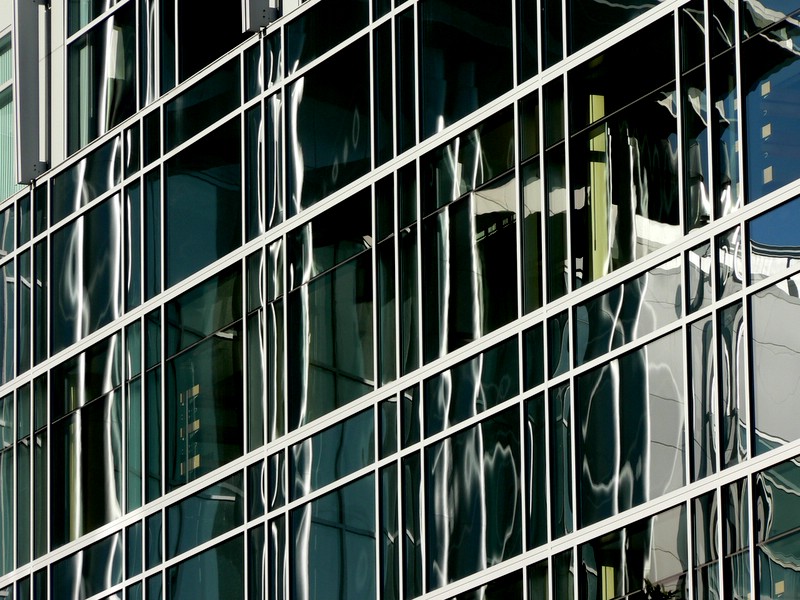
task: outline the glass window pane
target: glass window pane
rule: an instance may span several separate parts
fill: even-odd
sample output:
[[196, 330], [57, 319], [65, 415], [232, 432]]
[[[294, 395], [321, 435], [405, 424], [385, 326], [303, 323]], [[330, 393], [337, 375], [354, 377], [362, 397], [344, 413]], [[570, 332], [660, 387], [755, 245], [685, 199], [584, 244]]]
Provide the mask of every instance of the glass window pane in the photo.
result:
[[577, 377], [575, 381], [576, 410], [579, 420], [578, 482], [580, 487], [580, 523], [585, 526], [619, 513], [682, 487], [686, 480], [684, 465], [684, 442], [683, 345], [681, 332], [677, 331]]
[[213, 539], [242, 524], [244, 520], [244, 490], [242, 473], [239, 472], [181, 501], [166, 508], [167, 537], [166, 546], [167, 560]]
[[796, 268], [799, 259], [797, 249], [800, 245], [800, 198], [796, 198], [751, 220], [748, 224], [748, 247], [749, 263], [748, 275], [752, 284], [769, 276]]
[[[293, 559], [291, 563], [292, 599], [313, 598], [374, 598], [376, 591], [376, 576], [375, 486], [374, 477], [370, 475], [323, 496], [291, 512], [291, 523]], [[357, 577], [345, 576], [357, 572]]]
[[289, 332], [288, 363], [288, 392], [292, 401], [289, 406], [289, 425], [290, 431], [312, 421], [374, 389], [373, 358], [372, 277], [372, 259], [369, 253], [362, 253], [358, 258], [348, 261], [289, 294], [287, 327]]
[[681, 276], [680, 259], [676, 258], [651, 269], [644, 274], [613, 288], [609, 291], [577, 306], [575, 313], [576, 364], [583, 364], [608, 352], [645, 336], [677, 320], [681, 315]]
[[527, 535], [526, 548], [531, 549], [547, 542], [548, 505], [547, 498], [547, 453], [545, 407], [545, 401], [542, 393], [525, 402], [525, 417], [524, 429], [526, 458], [525, 462], [527, 471], [525, 480], [528, 498], [526, 503], [527, 509]]
[[[348, 0], [343, 2], [321, 2], [288, 23], [285, 28], [286, 67], [290, 75], [357, 32], [369, 23], [369, 0]], [[330, 25], [336, 23], [335, 28]]]
[[[289, 134], [288, 147], [287, 184], [291, 184], [287, 197], [289, 201], [288, 211], [290, 215], [296, 214], [367, 173], [371, 166], [370, 129], [370, 78], [368, 38], [361, 38], [315, 67], [288, 88], [289, 102], [291, 106], [287, 124]], [[317, 6], [328, 7], [325, 2]]]
[[67, 110], [68, 120], [68, 149], [71, 154], [86, 145], [133, 114], [136, 108], [136, 47], [135, 4], [130, 2], [68, 46]]
[[[238, 58], [226, 63], [190, 87], [165, 105], [164, 111], [165, 131], [165, 153], [175, 148], [238, 107], [240, 103], [240, 65]], [[228, 146], [229, 149], [238, 149], [238, 146]]]
[[244, 409], [243, 388], [242, 331], [241, 323], [236, 323], [190, 348], [167, 362], [166, 398], [167, 478], [168, 489], [172, 490], [209, 472], [243, 454], [243, 415]]
[[[239, 535], [221, 544], [194, 556], [187, 560], [169, 568], [166, 575], [168, 600], [216, 600], [222, 598], [229, 600], [244, 600], [244, 547], [243, 536]], [[152, 598], [148, 589], [148, 600]]]
[[744, 316], [741, 302], [737, 302], [722, 309], [718, 314], [718, 324], [717, 337], [719, 341], [718, 355], [720, 395], [721, 460], [723, 468], [740, 463], [748, 457], [748, 413], [745, 386], [745, 364], [746, 360]]
[[425, 465], [426, 500], [425, 504], [428, 589], [433, 590], [462, 577], [492, 566], [521, 552], [522, 548], [519, 412], [516, 406], [427, 448]]
[[513, 337], [483, 352], [474, 358], [463, 362], [440, 374], [426, 380], [423, 385], [425, 406], [425, 435], [429, 436], [444, 430], [482, 412], [500, 404], [519, 393], [519, 362], [518, 339]]
[[710, 315], [689, 325], [688, 332], [689, 379], [692, 421], [692, 479], [698, 480], [716, 472], [718, 447], [717, 428], [717, 381], [713, 319]]
[[750, 330], [752, 361], [751, 379], [753, 391], [754, 419], [754, 454], [760, 454], [796, 439], [800, 433], [794, 425], [800, 418], [800, 403], [796, 392], [800, 387], [800, 341], [793, 327], [787, 327], [787, 323], [797, 323], [800, 316], [800, 302], [797, 291], [798, 283], [796, 275], [760, 291], [751, 297]]
[[122, 430], [121, 393], [115, 392], [87, 404], [80, 409], [52, 424], [51, 429], [50, 513], [51, 517], [51, 548], [56, 548], [122, 516], [121, 474], [122, 458]]
[[323, 487], [368, 465], [374, 460], [374, 431], [373, 410], [367, 410], [345, 420], [291, 447], [289, 454], [289, 480], [292, 484], [290, 500], [294, 500]]
[[239, 120], [233, 120], [207, 135], [169, 160], [165, 165], [166, 193], [164, 224], [166, 241], [166, 285], [170, 286], [180, 281], [238, 247], [242, 240], [242, 225], [240, 133]]
[[122, 206], [120, 195], [116, 194], [52, 234], [51, 257], [54, 280], [51, 287], [51, 353], [54, 354], [116, 319], [122, 314], [123, 253]]
[[365, 190], [329, 209], [317, 217], [287, 235], [289, 289], [292, 289], [306, 283], [314, 277], [338, 265], [372, 247], [372, 216], [370, 190]]
[[111, 586], [122, 582], [122, 533], [117, 533], [53, 564], [51, 571], [52, 597], [69, 597], [75, 600], [82, 600], [99, 593]]
[[223, 271], [190, 290], [182, 294], [167, 304], [167, 341], [166, 358], [170, 357], [236, 321], [242, 318], [242, 278], [241, 267], [237, 264]]
[[[494, 99], [511, 87], [513, 82], [512, 51], [511, 2], [488, 3], [477, 0], [431, 0], [420, 5], [420, 68], [422, 119], [422, 137], [427, 138]], [[491, 35], [485, 35], [485, 31], [491, 31]]]
[[517, 317], [516, 266], [516, 182], [511, 174], [495, 180], [426, 218], [423, 223], [422, 258], [424, 295], [423, 299], [424, 351], [425, 362], [430, 362], [504, 325]]

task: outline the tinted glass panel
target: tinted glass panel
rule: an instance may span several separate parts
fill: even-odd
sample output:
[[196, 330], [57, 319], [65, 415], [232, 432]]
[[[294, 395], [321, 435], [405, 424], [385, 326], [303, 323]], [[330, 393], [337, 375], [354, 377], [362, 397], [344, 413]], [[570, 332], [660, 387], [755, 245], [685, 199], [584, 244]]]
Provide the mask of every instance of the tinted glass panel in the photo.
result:
[[166, 284], [171, 285], [181, 280], [238, 247], [242, 241], [241, 220], [241, 164], [239, 148], [240, 138], [240, 125], [238, 120], [234, 120], [209, 134], [168, 161], [165, 166], [166, 183], [165, 190]]
[[422, 119], [422, 138], [427, 137], [465, 116], [510, 89], [513, 81], [512, 52], [511, 2], [488, 3], [477, 0], [432, 0], [420, 4], [420, 67]]
[[[292, 599], [315, 598], [345, 599], [354, 598], [374, 598], [376, 591], [376, 549], [374, 476], [368, 476], [315, 500], [291, 512], [291, 526], [293, 559], [291, 563]], [[357, 572], [359, 576], [346, 576]]]
[[215, 334], [167, 362], [166, 398], [167, 480], [169, 489], [174, 489], [207, 473], [241, 455], [243, 451], [243, 388], [242, 331], [239, 323]]
[[242, 474], [240, 472], [167, 508], [167, 541], [166, 550], [168, 559], [202, 544], [242, 524], [244, 519], [244, 491]]
[[[239, 535], [168, 569], [167, 574], [167, 599], [172, 600], [215, 600], [223, 598], [227, 600], [238, 600], [244, 598], [244, 546], [243, 537]], [[148, 590], [147, 600], [153, 597]]]
[[56, 353], [119, 317], [123, 310], [122, 290], [123, 240], [123, 220], [121, 199], [118, 193], [52, 235], [52, 269], [54, 276], [51, 289], [51, 352]]
[[289, 214], [296, 214], [368, 172], [371, 165], [369, 69], [369, 47], [367, 38], [362, 38], [315, 67], [288, 88], [288, 99], [291, 109], [287, 120], [289, 159], [287, 184], [291, 184], [291, 193], [287, 193]]
[[436, 589], [449, 582], [494, 565], [519, 553], [522, 549], [519, 411], [513, 407], [477, 425], [431, 446], [426, 451], [426, 492], [428, 588]]
[[[239, 106], [240, 98], [240, 67], [238, 57], [218, 68], [165, 105], [164, 113], [165, 127], [165, 152], [176, 147]], [[229, 150], [237, 150], [235, 146]]]
[[751, 379], [753, 388], [754, 403], [755, 453], [760, 454], [798, 438], [799, 431], [793, 425], [800, 417], [800, 405], [796, 392], [800, 385], [800, 342], [793, 327], [787, 327], [787, 323], [796, 323], [800, 315], [800, 300], [798, 296], [798, 283], [795, 277], [782, 281], [751, 296], [751, 314], [750, 312], [752, 365]]
[[683, 355], [681, 333], [675, 332], [580, 376], [575, 381], [576, 408], [580, 420], [578, 465], [580, 493], [580, 522], [584, 525], [591, 524], [679, 488], [685, 483], [684, 460]]

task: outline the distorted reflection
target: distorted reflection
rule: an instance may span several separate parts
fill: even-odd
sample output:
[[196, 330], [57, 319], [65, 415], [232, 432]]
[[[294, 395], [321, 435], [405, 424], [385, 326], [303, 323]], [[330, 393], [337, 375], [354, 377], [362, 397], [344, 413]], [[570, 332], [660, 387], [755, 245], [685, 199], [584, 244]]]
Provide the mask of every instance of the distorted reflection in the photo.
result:
[[358, 257], [330, 270], [289, 294], [287, 310], [288, 338], [288, 388], [292, 401], [289, 405], [289, 426], [290, 430], [312, 421], [374, 389], [373, 359], [372, 278], [372, 261], [370, 253], [363, 253]]
[[121, 582], [122, 578], [122, 536], [121, 532], [95, 543], [76, 553], [53, 564], [51, 571], [52, 596], [69, 600], [82, 600], [99, 593]]
[[580, 563], [582, 572], [580, 579], [580, 597], [589, 600], [625, 597], [636, 598], [685, 598], [688, 581], [688, 555], [685, 508], [680, 506], [632, 524], [580, 546]]
[[717, 402], [718, 382], [715, 357], [715, 339], [712, 316], [708, 316], [690, 325], [688, 329], [689, 355], [688, 367], [690, 371], [689, 378], [692, 421], [692, 455], [692, 479], [698, 480], [716, 472], [718, 447], [716, 418], [718, 413]]
[[754, 487], [756, 521], [754, 525], [758, 554], [756, 559], [757, 577], [757, 588], [763, 598], [797, 597], [800, 592], [800, 550], [800, 521], [797, 516], [800, 512], [800, 463], [794, 458], [756, 475]]
[[522, 548], [522, 528], [519, 418], [518, 409], [512, 408], [431, 446], [426, 451], [425, 475], [426, 495], [425, 501], [428, 580], [428, 589], [433, 590], [462, 577], [487, 568], [518, 554]]
[[370, 79], [368, 38], [361, 38], [315, 67], [288, 88], [287, 141], [287, 213], [294, 215], [355, 180], [369, 170], [371, 154], [370, 143], [370, 106], [369, 83]]
[[[783, 108], [794, 103], [800, 91], [799, 77], [800, 69], [800, 28], [795, 18], [784, 21], [776, 26], [755, 36], [742, 45], [741, 53], [742, 71], [742, 89], [745, 96], [746, 119], [747, 161], [748, 203], [789, 183], [796, 178], [799, 172], [797, 159], [800, 154], [800, 124]], [[781, 12], [770, 11], [763, 17], [776, 18]], [[752, 8], [757, 3], [753, 1], [744, 3]], [[780, 6], [778, 10], [788, 10], [788, 6]]]
[[708, 223], [713, 215], [708, 189], [710, 172], [708, 162], [708, 120], [705, 69], [700, 68], [685, 76], [683, 99], [684, 170], [685, 202], [685, 230], [703, 226]]
[[371, 463], [374, 459], [374, 433], [373, 412], [368, 409], [291, 447], [289, 464], [291, 500], [299, 498], [357, 470]]
[[0, 326], [2, 326], [2, 333], [0, 333], [0, 382], [4, 383], [13, 378], [15, 365], [14, 356], [14, 345], [15, 331], [13, 326], [16, 300], [15, 284], [16, 280], [14, 272], [14, 262], [12, 259], [0, 268]]
[[516, 338], [512, 338], [424, 382], [424, 395], [425, 435], [430, 436], [495, 406], [519, 393], [518, 356], [518, 346]]
[[[743, 201], [739, 165], [739, 153], [740, 141], [738, 132], [739, 110], [739, 100], [737, 92], [735, 54], [732, 50], [717, 57], [711, 61], [711, 80], [710, 85], [712, 108], [711, 121], [713, 141], [712, 152], [714, 185], [715, 211], [718, 218], [727, 215], [741, 207]], [[714, 6], [723, 7], [723, 11], [731, 12], [721, 1]]]
[[741, 226], [738, 226], [716, 237], [715, 242], [717, 253], [717, 298], [724, 298], [740, 290], [744, 279], [744, 243]]
[[713, 266], [713, 257], [710, 243], [704, 243], [689, 250], [686, 255], [687, 304], [686, 311], [690, 314], [712, 303], [713, 299], [711, 277]]
[[122, 182], [123, 162], [123, 146], [119, 137], [115, 136], [69, 168], [53, 178], [51, 184], [50, 207], [50, 223], [55, 224]]
[[605, 293], [577, 306], [575, 313], [576, 364], [580, 365], [655, 331], [661, 327], [670, 324], [681, 316], [682, 294], [680, 259], [676, 257], [636, 278], [615, 287]]
[[50, 375], [61, 384], [51, 387], [50, 408], [51, 427], [50, 432], [50, 548], [56, 548], [121, 516], [122, 421], [121, 394], [121, 357], [120, 336], [114, 336], [93, 346], [81, 354], [55, 367]]
[[240, 146], [240, 122], [235, 120], [223, 125], [171, 158], [164, 166], [165, 181], [164, 188], [165, 281], [167, 286], [173, 285], [238, 247], [242, 239], [241, 165]]
[[425, 332], [423, 338], [425, 362], [429, 362], [507, 323], [517, 316], [516, 271], [516, 202], [515, 179], [510, 176], [502, 178], [440, 210], [423, 220], [422, 255], [423, 286], [426, 290], [423, 300], [423, 321]]
[[692, 500], [692, 538], [694, 546], [694, 555], [693, 560], [694, 574], [695, 600], [712, 600], [720, 597], [719, 550], [718, 534], [719, 518], [719, 509], [716, 491], [712, 491]]
[[133, 114], [136, 108], [136, 30], [135, 5], [129, 4], [119, 9], [103, 22], [91, 29], [68, 47], [67, 109], [68, 115], [68, 149], [71, 154], [109, 130]]
[[523, 590], [522, 571], [518, 571], [495, 580], [478, 588], [460, 594], [449, 599], [450, 600], [522, 600], [523, 596]]
[[745, 362], [746, 358], [745, 343], [746, 334], [742, 304], [737, 302], [722, 309], [719, 313], [717, 336], [720, 344], [718, 354], [720, 402], [721, 458], [723, 468], [744, 461], [747, 456], [747, 447], [748, 413], [745, 386]]
[[[572, 145], [573, 203], [573, 227], [579, 231], [573, 238], [576, 287], [599, 278], [677, 239], [680, 235], [680, 204], [677, 197], [677, 146], [675, 94], [673, 89], [667, 89], [642, 100], [607, 118], [605, 122], [584, 134]], [[590, 98], [592, 120], [597, 121], [605, 116], [605, 96], [592, 94]]]
[[576, 407], [580, 424], [578, 459], [580, 495], [579, 521], [584, 526], [614, 515], [681, 487], [685, 483], [684, 452], [684, 413], [682, 336], [679, 330], [575, 378]]
[[323, 496], [291, 512], [291, 531], [293, 536], [292, 553], [291, 600], [341, 600], [355, 598], [374, 598], [376, 591], [376, 550], [374, 477], [370, 475]]
[[800, 341], [793, 328], [786, 326], [800, 318], [800, 283], [797, 276], [793, 276], [754, 294], [751, 298], [750, 327], [754, 416], [754, 453], [760, 454], [796, 439], [799, 433], [795, 425], [800, 417], [800, 403], [797, 396], [797, 390], [800, 386]]
[[745, 600], [750, 594], [750, 565], [749, 556], [750, 538], [749, 529], [751, 505], [748, 496], [748, 479], [743, 479], [723, 487], [721, 493], [722, 502], [723, 550], [723, 586], [729, 596], [736, 600]]
[[123, 218], [120, 194], [116, 194], [57, 231], [52, 236], [51, 256], [54, 279], [51, 289], [51, 353], [54, 354], [119, 317], [122, 312], [122, 291], [123, 277], [122, 270]]
[[796, 198], [755, 218], [748, 223], [748, 248], [749, 264], [748, 275], [752, 284], [772, 275], [796, 268], [800, 257], [800, 198]]

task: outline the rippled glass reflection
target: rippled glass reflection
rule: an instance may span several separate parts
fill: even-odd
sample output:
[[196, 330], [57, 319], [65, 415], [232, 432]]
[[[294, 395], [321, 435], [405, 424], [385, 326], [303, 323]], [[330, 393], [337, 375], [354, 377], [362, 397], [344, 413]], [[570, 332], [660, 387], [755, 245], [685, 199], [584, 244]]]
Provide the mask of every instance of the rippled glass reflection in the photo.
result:
[[796, 198], [751, 220], [747, 225], [749, 263], [748, 276], [751, 282], [757, 282], [771, 275], [787, 271], [796, 267], [800, 258], [800, 198]]
[[121, 582], [122, 578], [122, 534], [118, 533], [95, 543], [72, 555], [53, 564], [51, 571], [52, 596], [67, 600], [82, 600], [99, 593], [108, 588]]
[[340, 488], [291, 512], [292, 554], [291, 600], [311, 600], [324, 597], [329, 599], [374, 598], [376, 591], [376, 545], [374, 477], [370, 475]]
[[371, 463], [374, 459], [374, 433], [373, 412], [368, 409], [293, 446], [290, 451], [290, 493], [293, 500], [322, 487]]
[[581, 598], [603, 600], [614, 597], [639, 598], [684, 598], [687, 584], [688, 552], [686, 534], [686, 518], [684, 506], [680, 506], [632, 524], [596, 539], [580, 547], [582, 574], [579, 580]]
[[291, 85], [287, 91], [287, 153], [287, 210], [290, 215], [296, 214], [366, 173], [370, 167], [371, 150], [370, 145], [369, 53], [368, 38], [361, 38], [315, 67]]
[[580, 524], [587, 525], [619, 513], [681, 487], [685, 483], [684, 454], [684, 433], [683, 354], [681, 332], [676, 332], [626, 354], [575, 379], [576, 406], [580, 424], [578, 460], [580, 495]]
[[51, 257], [54, 280], [51, 287], [51, 353], [55, 353], [111, 322], [122, 314], [123, 261], [123, 219], [121, 199], [119, 193], [105, 201], [66, 226], [55, 232], [52, 237]]
[[514, 396], [519, 392], [518, 347], [517, 339], [514, 337], [424, 382], [425, 418], [425, 436], [434, 434], [493, 407]]
[[756, 521], [754, 525], [758, 547], [758, 553], [756, 561], [757, 575], [757, 583], [761, 596], [775, 598], [797, 596], [800, 592], [800, 583], [796, 574], [800, 568], [800, 523], [797, 516], [800, 511], [800, 466], [797, 457], [757, 474], [754, 486]]
[[580, 305], [576, 309], [576, 363], [580, 365], [648, 334], [675, 321], [681, 315], [682, 293], [680, 260], [675, 258]]
[[751, 297], [750, 330], [752, 361], [751, 379], [753, 388], [755, 453], [760, 454], [796, 439], [799, 433], [796, 425], [800, 419], [800, 403], [796, 392], [800, 387], [800, 341], [793, 327], [786, 327], [790, 323], [797, 323], [800, 318], [800, 284], [796, 276], [785, 280], [756, 293]]
[[431, 446], [426, 451], [425, 474], [426, 495], [425, 500], [428, 589], [432, 590], [462, 577], [487, 568], [518, 554], [522, 550], [520, 449], [518, 408], [512, 408]]

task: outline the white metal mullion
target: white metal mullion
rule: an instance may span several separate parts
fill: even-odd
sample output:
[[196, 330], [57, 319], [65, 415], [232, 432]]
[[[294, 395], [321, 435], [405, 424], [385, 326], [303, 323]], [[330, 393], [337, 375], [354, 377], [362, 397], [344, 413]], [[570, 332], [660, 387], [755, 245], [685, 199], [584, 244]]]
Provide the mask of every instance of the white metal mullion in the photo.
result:
[[681, 235], [686, 231], [684, 181], [684, 155], [683, 148], [684, 144], [683, 133], [684, 128], [683, 109], [683, 80], [681, 58], [680, 54], [681, 44], [680, 7], [674, 11], [673, 27], [674, 61], [676, 75], [675, 80], [676, 135], [677, 139], [677, 155], [678, 201], [681, 208], [678, 212], [679, 224]]

